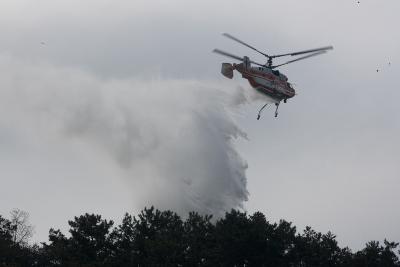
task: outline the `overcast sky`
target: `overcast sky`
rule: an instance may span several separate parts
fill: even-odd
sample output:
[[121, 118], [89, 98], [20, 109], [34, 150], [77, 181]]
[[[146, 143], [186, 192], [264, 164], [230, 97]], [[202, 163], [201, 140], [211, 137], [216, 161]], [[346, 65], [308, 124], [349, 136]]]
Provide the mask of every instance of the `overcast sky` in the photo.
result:
[[[400, 180], [400, 109], [399, 104], [400, 36], [398, 32], [400, 4], [399, 0], [323, 1], [318, 0], [234, 1], [98, 1], [11, 0], [0, 2], [0, 112], [0, 214], [5, 215], [14, 207], [28, 211], [36, 228], [35, 240], [45, 241], [49, 227], [66, 229], [68, 219], [86, 212], [95, 212], [118, 221], [126, 211], [135, 213], [149, 203], [183, 212], [192, 208], [217, 213], [231, 207], [242, 207], [249, 212], [262, 211], [273, 221], [283, 218], [291, 221], [301, 229], [308, 224], [322, 232], [330, 230], [337, 235], [340, 245], [358, 249], [371, 239], [400, 241], [400, 215], [398, 211]], [[253, 101], [250, 85], [236, 73], [232, 81], [220, 75], [220, 64], [232, 60], [212, 53], [212, 49], [219, 48], [263, 63], [262, 56], [221, 36], [227, 31], [270, 55], [330, 45], [335, 49], [324, 55], [280, 68], [294, 85], [298, 95], [281, 105], [279, 117], [274, 119], [272, 108], [266, 108], [260, 121], [255, 120], [258, 110], [264, 103], [260, 97]]]

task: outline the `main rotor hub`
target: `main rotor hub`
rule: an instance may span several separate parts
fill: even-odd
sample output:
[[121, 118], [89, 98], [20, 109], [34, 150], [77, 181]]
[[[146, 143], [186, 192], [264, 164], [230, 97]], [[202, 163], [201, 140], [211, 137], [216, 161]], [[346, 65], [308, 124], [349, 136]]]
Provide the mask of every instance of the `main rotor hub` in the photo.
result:
[[273, 64], [272, 59], [272, 57], [268, 57], [268, 59], [267, 63], [269, 68], [273, 67], [272, 66], [272, 62]]

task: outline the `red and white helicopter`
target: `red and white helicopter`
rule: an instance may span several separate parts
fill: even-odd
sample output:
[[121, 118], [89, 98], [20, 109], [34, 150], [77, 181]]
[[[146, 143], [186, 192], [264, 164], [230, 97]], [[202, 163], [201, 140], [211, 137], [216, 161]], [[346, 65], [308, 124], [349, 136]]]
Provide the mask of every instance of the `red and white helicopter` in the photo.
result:
[[[251, 60], [247, 56], [241, 57], [234, 55], [218, 49], [214, 49], [213, 52], [235, 59], [242, 62], [241, 64], [222, 63], [221, 73], [226, 77], [232, 79], [233, 77], [233, 70], [236, 70], [241, 73], [243, 78], [247, 79], [252, 87], [272, 98], [276, 105], [275, 116], [277, 118], [279, 105], [282, 100], [286, 103], [287, 99], [291, 98], [295, 95], [295, 91], [291, 84], [288, 82], [288, 78], [277, 70], [274, 70], [278, 67], [315, 56], [328, 52], [326, 51], [334, 48], [331, 46], [290, 53], [275, 55], [270, 56], [258, 50], [252, 46], [227, 33], [223, 33], [224, 36], [237, 42], [259, 53], [268, 58], [267, 63], [263, 64], [258, 63]], [[288, 56], [297, 56], [304, 54], [309, 54], [274, 66], [272, 61], [274, 58]], [[257, 119], [260, 119], [261, 111], [267, 106], [267, 102], [259, 111]], [[251, 64], [257, 65], [259, 67], [251, 66]]]

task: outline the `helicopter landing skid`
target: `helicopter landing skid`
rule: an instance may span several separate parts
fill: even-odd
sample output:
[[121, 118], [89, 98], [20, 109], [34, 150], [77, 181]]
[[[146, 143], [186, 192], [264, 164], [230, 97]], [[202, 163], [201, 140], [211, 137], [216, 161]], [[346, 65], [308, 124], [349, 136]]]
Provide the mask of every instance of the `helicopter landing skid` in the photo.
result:
[[275, 104], [276, 106], [275, 117], [279, 116], [278, 115], [278, 110], [280, 102], [276, 103]]
[[[268, 104], [267, 102], [266, 104], [262, 106], [262, 107], [259, 111], [257, 116], [257, 120], [259, 120], [261, 116], [261, 114], [263, 110]], [[275, 102], [276, 108], [275, 113], [275, 117], [279, 116], [278, 115], [278, 110], [280, 102], [276, 103]]]
[[269, 104], [267, 102], [259, 111], [258, 113], [257, 120], [259, 120], [260, 119], [262, 110]]

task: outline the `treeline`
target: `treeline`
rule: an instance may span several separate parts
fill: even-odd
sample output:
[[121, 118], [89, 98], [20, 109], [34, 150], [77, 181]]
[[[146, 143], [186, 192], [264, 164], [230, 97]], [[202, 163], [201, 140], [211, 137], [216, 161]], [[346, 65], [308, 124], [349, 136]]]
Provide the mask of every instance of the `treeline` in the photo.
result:
[[329, 232], [325, 234], [319, 233], [308, 227], [303, 232], [298, 233], [295, 226], [284, 220], [274, 223], [269, 222], [263, 213], [257, 212], [251, 215], [236, 210], [226, 213], [225, 217], [213, 222], [210, 215], [203, 216], [193, 212], [184, 220], [174, 212], [157, 210], [153, 208], [146, 208], [137, 216], [125, 215], [121, 224], [114, 226], [114, 221], [103, 219], [100, 215], [88, 214], [77, 217], [68, 222], [70, 227], [68, 236], [58, 230], [50, 229], [48, 242], [37, 245], [29, 245], [23, 237], [24, 233], [29, 234], [21, 221], [17, 223], [0, 216], [0, 266], [294, 266], [356, 266], [377, 266], [400, 266], [396, 250], [399, 243], [385, 241], [381, 244], [375, 240], [367, 243], [364, 249], [354, 253], [348, 248], [339, 248], [335, 235]]

